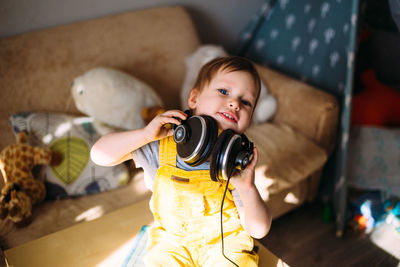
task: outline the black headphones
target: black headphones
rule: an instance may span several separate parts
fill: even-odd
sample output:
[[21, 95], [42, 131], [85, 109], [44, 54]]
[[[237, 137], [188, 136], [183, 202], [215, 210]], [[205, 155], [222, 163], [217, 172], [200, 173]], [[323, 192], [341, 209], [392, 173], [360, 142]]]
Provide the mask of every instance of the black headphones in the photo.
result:
[[236, 169], [240, 170], [244, 170], [251, 160], [253, 156], [253, 145], [244, 134], [236, 134], [233, 130], [229, 129], [223, 131], [218, 136], [218, 126], [216, 121], [212, 117], [205, 115], [192, 115], [188, 109], [185, 113], [189, 116], [183, 121], [181, 125], [173, 127], [174, 131], [173, 138], [177, 145], [177, 154], [182, 160], [190, 166], [196, 166], [206, 161], [211, 155], [210, 166], [210, 177], [214, 181], [228, 180]]

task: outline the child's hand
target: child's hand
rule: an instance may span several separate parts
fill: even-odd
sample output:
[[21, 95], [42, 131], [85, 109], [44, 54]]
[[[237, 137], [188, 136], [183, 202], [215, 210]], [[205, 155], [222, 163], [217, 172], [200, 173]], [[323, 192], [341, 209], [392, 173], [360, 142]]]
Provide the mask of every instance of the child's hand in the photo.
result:
[[253, 150], [253, 158], [249, 165], [242, 171], [235, 171], [233, 175], [230, 180], [230, 181], [235, 188], [246, 187], [252, 186], [254, 185], [255, 173], [255, 167], [258, 160], [258, 151], [256, 147], [254, 147]]
[[146, 137], [148, 140], [148, 142], [161, 139], [165, 137], [173, 134], [173, 130], [165, 124], [173, 124], [180, 125], [181, 123], [179, 119], [186, 120], [187, 114], [179, 110], [169, 110], [165, 112], [156, 116], [144, 129], [146, 133]]

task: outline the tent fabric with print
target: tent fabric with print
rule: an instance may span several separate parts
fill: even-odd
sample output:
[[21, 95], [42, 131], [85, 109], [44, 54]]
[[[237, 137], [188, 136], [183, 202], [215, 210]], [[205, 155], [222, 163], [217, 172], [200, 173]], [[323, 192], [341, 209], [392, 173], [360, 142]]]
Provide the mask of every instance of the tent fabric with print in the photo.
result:
[[324, 179], [329, 179], [332, 185], [331, 192], [333, 199], [336, 214], [337, 226], [337, 231], [339, 235], [343, 232], [346, 207], [347, 190], [346, 186], [347, 160], [350, 120], [350, 114], [353, 78], [359, 4], [358, 0], [266, 0], [258, 12], [251, 20], [245, 29], [240, 33], [238, 46], [236, 54], [247, 57], [260, 64], [265, 65], [315, 86], [320, 89], [331, 93], [337, 97], [341, 107], [340, 122], [337, 147], [324, 169]]

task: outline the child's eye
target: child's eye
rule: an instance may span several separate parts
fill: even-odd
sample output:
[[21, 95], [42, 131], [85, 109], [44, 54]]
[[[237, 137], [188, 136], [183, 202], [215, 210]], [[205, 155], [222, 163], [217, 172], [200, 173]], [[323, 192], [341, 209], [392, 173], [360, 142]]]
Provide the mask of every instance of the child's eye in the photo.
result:
[[245, 100], [240, 101], [243, 103], [241, 104], [251, 107], [252, 106], [250, 102]]
[[219, 92], [224, 95], [228, 95], [228, 93], [226, 89], [218, 89]]

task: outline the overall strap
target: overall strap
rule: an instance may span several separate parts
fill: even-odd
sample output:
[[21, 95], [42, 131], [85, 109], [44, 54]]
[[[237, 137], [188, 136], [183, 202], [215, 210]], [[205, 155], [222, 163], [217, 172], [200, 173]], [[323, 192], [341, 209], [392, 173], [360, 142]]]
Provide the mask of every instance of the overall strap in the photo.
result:
[[160, 166], [166, 165], [170, 165], [171, 166], [176, 167], [176, 158], [177, 154], [176, 149], [176, 144], [173, 139], [173, 136], [169, 136], [160, 140], [159, 153]]

